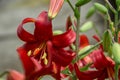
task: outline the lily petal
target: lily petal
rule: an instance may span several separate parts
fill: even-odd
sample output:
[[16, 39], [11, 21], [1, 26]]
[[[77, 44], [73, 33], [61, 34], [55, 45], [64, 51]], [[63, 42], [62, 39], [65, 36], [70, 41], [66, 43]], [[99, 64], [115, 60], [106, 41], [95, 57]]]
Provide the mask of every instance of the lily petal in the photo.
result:
[[[89, 71], [81, 72], [78, 67], [76, 63], [75, 62], [74, 67], [77, 77], [80, 79], [78, 80], [93, 80], [101, 76], [102, 76], [102, 75], [104, 72], [104, 70], [96, 71]], [[102, 77], [100, 80], [104, 80]]]
[[80, 49], [85, 47], [89, 45], [89, 41], [86, 35], [82, 34], [84, 35], [80, 35]]
[[31, 59], [30, 58], [29, 56], [28, 58], [26, 51], [22, 48], [21, 47], [17, 49], [18, 53], [23, 65], [25, 72], [26, 76], [28, 76], [35, 70], [35, 66]]
[[48, 14], [46, 11], [43, 11], [43, 13], [42, 11], [35, 22], [35, 26], [34, 35], [37, 41], [38, 40], [41, 42], [49, 40], [52, 38], [52, 23], [50, 19], [49, 21]]
[[70, 51], [64, 51], [66, 50], [59, 48], [61, 49], [57, 48], [59, 49], [54, 48], [52, 42], [48, 41], [50, 42], [47, 42], [47, 45], [49, 49], [49, 53], [52, 54], [52, 58], [54, 62], [62, 66], [66, 66], [71, 63], [71, 62], [75, 56], [75, 53]]
[[68, 30], [68, 31], [62, 34], [53, 36], [52, 42], [54, 46], [61, 48], [69, 46], [69, 45], [75, 41], [76, 37], [76, 35], [74, 31], [72, 30]]
[[49, 18], [52, 19], [56, 16], [62, 7], [64, 0], [50, 0], [50, 5], [48, 13]]
[[72, 22], [70, 16], [68, 16], [66, 22], [66, 31], [70, 29], [72, 25]]
[[35, 41], [35, 39], [33, 35], [25, 30], [23, 27], [24, 24], [30, 22], [35, 22], [35, 19], [33, 18], [25, 18], [22, 22], [18, 27], [17, 32], [18, 37], [22, 40], [26, 42], [31, 42]]
[[[93, 38], [98, 42], [100, 42], [100, 38], [96, 35], [93, 35]], [[104, 45], [100, 44], [100, 47], [103, 51], [103, 46]]]
[[109, 66], [110, 63], [104, 55], [102, 51], [102, 50], [99, 49], [94, 51], [90, 54], [90, 56], [92, 59], [95, 67], [99, 70], [101, 70]]
[[22, 74], [14, 70], [10, 70], [7, 76], [7, 80], [24, 80], [25, 78], [26, 77]]
[[40, 43], [36, 42], [32, 42], [30, 43], [26, 43], [22, 46], [21, 47], [27, 52], [31, 50], [32, 52], [37, 48], [39, 47]]

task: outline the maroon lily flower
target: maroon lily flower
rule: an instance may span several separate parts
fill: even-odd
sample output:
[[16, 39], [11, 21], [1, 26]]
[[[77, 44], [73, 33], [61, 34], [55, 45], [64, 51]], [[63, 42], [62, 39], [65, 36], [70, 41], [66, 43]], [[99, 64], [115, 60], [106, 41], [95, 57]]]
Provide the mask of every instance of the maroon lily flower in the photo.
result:
[[51, 75], [57, 79], [61, 78], [60, 77], [60, 73], [59, 75], [60, 71], [59, 69], [60, 69], [58, 65], [57, 65], [53, 62], [51, 60], [52, 56], [51, 58], [51, 54], [48, 54], [48, 61], [49, 61], [47, 65], [39, 64], [39, 62], [35, 59], [33, 57], [29, 57], [26, 53], [26, 51], [22, 48], [18, 48], [17, 50], [19, 54], [19, 56], [22, 62], [25, 72], [25, 74], [22, 74], [14, 70], [10, 70], [8, 75], [7, 80], [19, 80], [17, 79], [22, 80], [36, 80], [40, 78], [41, 76], [46, 75], [46, 74]]
[[[53, 72], [57, 74], [60, 74], [60, 70], [61, 66], [66, 66], [71, 62], [75, 55], [76, 54], [70, 51], [65, 50], [64, 48], [68, 46], [73, 42], [75, 41], [75, 32], [73, 30], [69, 30], [62, 34], [58, 35], [53, 35], [52, 30], [52, 24], [51, 20], [49, 20], [47, 12], [43, 11], [38, 17], [37, 19], [29, 18], [24, 19], [22, 23], [19, 26], [17, 30], [18, 37], [25, 42], [25, 44], [19, 48], [18, 49], [18, 50], [22, 48], [21, 52], [22, 51], [26, 51], [24, 52], [30, 57], [34, 59], [36, 63], [40, 63], [38, 64], [44, 66], [44, 67], [43, 69], [38, 71], [34, 74], [33, 74], [34, 76], [38, 74], [41, 76], [40, 73], [42, 72], [43, 75], [51, 73], [52, 71], [49, 70], [54, 70]], [[35, 23], [35, 27], [34, 34], [32, 34], [26, 31], [23, 27], [24, 24], [29, 22], [33, 22]], [[24, 67], [26, 71], [26, 72], [30, 73], [31, 71], [32, 70], [27, 70], [28, 69]], [[45, 68], [46, 65], [48, 67], [46, 68]], [[19, 50], [19, 54], [21, 53]], [[57, 77], [61, 77], [59, 76], [57, 75]], [[54, 76], [54, 75], [55, 74], [51, 75]], [[64, 60], [64, 64], [63, 62]], [[49, 68], [48, 66], [49, 64]], [[52, 69], [51, 67], [52, 65]], [[31, 67], [30, 69], [32, 69]], [[48, 72], [49, 71], [51, 72]]]
[[[99, 46], [101, 47], [97, 50], [95, 50], [87, 56], [81, 60], [80, 60], [74, 64], [74, 68], [76, 73], [76, 77], [77, 75], [78, 79], [83, 80], [92, 80], [94, 79], [103, 80], [107, 78], [112, 78], [110, 79], [114, 80], [114, 67], [115, 63], [110, 57], [106, 57], [103, 53], [102, 45]], [[85, 35], [81, 35], [83, 36], [80, 36], [80, 49], [82, 49], [87, 46], [89, 45], [89, 43], [88, 39]], [[91, 63], [93, 64], [89, 67], [93, 70], [88, 70], [83, 72], [79, 70], [81, 69], [79, 68], [85, 67], [83, 66], [88, 64]], [[100, 39], [96, 36], [93, 37], [98, 41], [100, 41]]]
[[[40, 56], [43, 56], [44, 53], [46, 53], [46, 45], [47, 41], [51, 41], [53, 45], [55, 51], [57, 55], [60, 54], [62, 54], [64, 58], [63, 52], [66, 55], [67, 54], [64, 49], [61, 49], [68, 46], [73, 42], [74, 42], [75, 38], [75, 32], [73, 30], [69, 30], [66, 32], [62, 34], [58, 35], [53, 35], [52, 32], [52, 27], [51, 20], [49, 20], [47, 13], [48, 12], [43, 12], [39, 15], [38, 19], [28, 18], [24, 19], [22, 23], [19, 26], [17, 31], [18, 37], [22, 40], [26, 42], [22, 47], [29, 53], [29, 56], [33, 56], [37, 59], [40, 59]], [[35, 23], [35, 27], [34, 34], [32, 34], [26, 31], [23, 27], [24, 24], [28, 22], [33, 22]]]
[[92, 68], [94, 68], [94, 70], [92, 69], [93, 70], [88, 70], [83, 72], [78, 69], [82, 67], [80, 66], [79, 68], [79, 64], [75, 63], [74, 67], [76, 74], [78, 78], [78, 79], [83, 80], [91, 80], [95, 79], [99, 80], [103, 80], [107, 78], [112, 78], [110, 79], [114, 80], [114, 66], [115, 64], [113, 60], [109, 57], [105, 57], [102, 51], [102, 50], [99, 49], [94, 51], [90, 54], [89, 58], [90, 57], [91, 57], [93, 65], [92, 64]]

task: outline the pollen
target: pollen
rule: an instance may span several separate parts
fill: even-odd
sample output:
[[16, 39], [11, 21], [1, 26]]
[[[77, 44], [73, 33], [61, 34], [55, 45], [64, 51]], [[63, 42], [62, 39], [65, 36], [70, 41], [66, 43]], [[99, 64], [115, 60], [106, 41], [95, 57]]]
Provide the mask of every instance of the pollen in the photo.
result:
[[47, 65], [48, 64], [47, 53], [45, 51], [42, 57], [40, 57], [44, 60], [44, 64]]
[[33, 53], [33, 55], [37, 55], [40, 51], [41, 49], [40, 48], [36, 48]]
[[27, 54], [29, 56], [31, 56], [32, 52], [30, 49]]
[[56, 75], [57, 74], [57, 70], [56, 65], [53, 61], [52, 63], [53, 65], [53, 71]]

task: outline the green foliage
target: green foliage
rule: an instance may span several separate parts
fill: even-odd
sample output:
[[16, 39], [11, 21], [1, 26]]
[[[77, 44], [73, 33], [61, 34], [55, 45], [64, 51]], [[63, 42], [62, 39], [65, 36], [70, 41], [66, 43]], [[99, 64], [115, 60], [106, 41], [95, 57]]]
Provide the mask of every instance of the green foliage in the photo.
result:
[[105, 51], [108, 52], [110, 51], [111, 46], [112, 42], [112, 38], [110, 33], [111, 32], [107, 30], [107, 31], [104, 32], [103, 37], [103, 46]]
[[63, 31], [59, 30], [55, 30], [54, 32], [53, 30], [53, 35], [58, 35], [63, 33]]
[[69, 75], [71, 74], [68, 67], [65, 68], [65, 69], [61, 71], [62, 74]]
[[120, 64], [120, 44], [116, 42], [115, 42], [112, 47], [112, 51], [114, 59], [114, 61], [118, 64]]
[[108, 12], [108, 9], [103, 5], [99, 3], [94, 3], [94, 5], [96, 9], [97, 10], [102, 13], [105, 14]]
[[93, 64], [91, 63], [88, 64], [83, 67], [79, 69], [81, 70], [79, 71], [84, 71], [88, 70], [91, 65]]
[[116, 0], [117, 7], [120, 12], [120, 0]]
[[95, 7], [93, 5], [88, 11], [86, 17], [87, 19], [91, 17], [95, 12]]
[[77, 19], [81, 18], [80, 17], [80, 13], [77, 7], [76, 7], [74, 11], [74, 14]]
[[80, 32], [85, 32], [91, 29], [91, 27], [92, 29], [94, 25], [92, 21], [89, 21], [87, 22], [80, 27]]
[[82, 51], [81, 49], [78, 54], [79, 54], [78, 58], [81, 59], [88, 55], [89, 54], [95, 49], [97, 49], [95, 48], [103, 42], [101, 41], [95, 44], [96, 45], [90, 46], [90, 45], [85, 47]]
[[84, 5], [91, 1], [92, 0], [78, 0], [76, 4], [75, 3], [76, 7], [84, 6], [82, 5]]

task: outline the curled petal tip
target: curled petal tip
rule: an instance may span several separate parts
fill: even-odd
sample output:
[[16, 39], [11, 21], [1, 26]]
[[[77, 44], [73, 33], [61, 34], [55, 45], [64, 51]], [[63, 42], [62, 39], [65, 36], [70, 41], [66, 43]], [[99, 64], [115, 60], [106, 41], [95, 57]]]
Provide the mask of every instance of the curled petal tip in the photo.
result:
[[49, 18], [52, 19], [56, 16], [62, 7], [64, 0], [50, 0], [50, 5], [48, 13]]
[[24, 80], [25, 78], [26, 77], [22, 74], [14, 70], [10, 70], [7, 76], [7, 80]]

